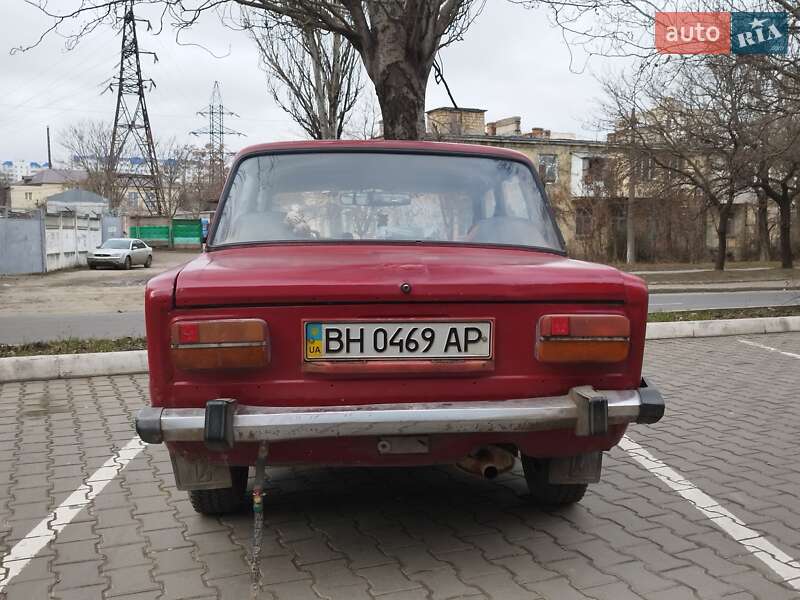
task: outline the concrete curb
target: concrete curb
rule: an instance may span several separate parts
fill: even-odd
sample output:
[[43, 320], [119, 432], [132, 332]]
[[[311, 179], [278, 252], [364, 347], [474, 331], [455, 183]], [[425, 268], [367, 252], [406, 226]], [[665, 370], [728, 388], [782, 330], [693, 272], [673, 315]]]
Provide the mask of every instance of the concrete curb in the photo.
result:
[[[35, 356], [0, 358], [0, 383], [54, 379], [148, 373], [147, 351], [127, 351], [121, 352]], [[800, 316], [654, 323], [647, 324], [646, 339], [653, 340], [775, 333], [800, 331]]]
[[651, 340], [702, 337], [776, 333], [800, 331], [800, 316], [750, 318], [654, 323], [647, 323], [646, 339]]
[[123, 351], [119, 352], [10, 357], [0, 358], [0, 383], [6, 382], [40, 380], [143, 373], [148, 372], [147, 351]]

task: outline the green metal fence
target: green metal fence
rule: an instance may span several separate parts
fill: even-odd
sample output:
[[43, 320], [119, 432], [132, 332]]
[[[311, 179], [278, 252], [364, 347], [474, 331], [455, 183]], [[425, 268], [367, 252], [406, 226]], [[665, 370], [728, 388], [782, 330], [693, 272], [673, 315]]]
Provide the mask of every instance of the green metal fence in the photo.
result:
[[172, 219], [172, 239], [173, 245], [200, 245], [202, 241], [202, 224], [200, 219]]
[[200, 246], [202, 242], [202, 223], [200, 219], [176, 219], [171, 220], [171, 225], [148, 225], [130, 226], [130, 237], [141, 239], [153, 246]]
[[130, 226], [130, 237], [135, 238], [142, 239], [150, 245], [169, 245], [170, 241], [170, 227], [167, 225], [148, 225], [144, 226]]

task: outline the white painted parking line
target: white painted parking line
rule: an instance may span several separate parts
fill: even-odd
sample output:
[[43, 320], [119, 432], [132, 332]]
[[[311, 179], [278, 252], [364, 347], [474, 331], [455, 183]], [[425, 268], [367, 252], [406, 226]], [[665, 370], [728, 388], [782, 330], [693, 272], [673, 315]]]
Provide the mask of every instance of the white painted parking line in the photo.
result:
[[95, 498], [99, 495], [109, 482], [113, 480], [142, 450], [145, 444], [137, 437], [130, 440], [125, 446], [115, 453], [51, 513], [36, 525], [25, 538], [19, 541], [3, 559], [2, 564], [6, 574], [0, 573], [0, 596], [9, 582], [23, 570], [25, 566]]
[[785, 356], [800, 359], [800, 354], [797, 354], [780, 350], [769, 346], [743, 339], [737, 340], [741, 343], [755, 347], [772, 352], [775, 352]]
[[757, 531], [752, 529], [732, 513], [724, 508], [714, 499], [702, 491], [676, 471], [657, 458], [637, 443], [626, 436], [621, 439], [619, 446], [632, 458], [677, 493], [689, 501], [714, 524], [736, 541], [743, 545], [746, 550], [761, 561], [791, 587], [800, 591], [800, 563], [771, 543]]

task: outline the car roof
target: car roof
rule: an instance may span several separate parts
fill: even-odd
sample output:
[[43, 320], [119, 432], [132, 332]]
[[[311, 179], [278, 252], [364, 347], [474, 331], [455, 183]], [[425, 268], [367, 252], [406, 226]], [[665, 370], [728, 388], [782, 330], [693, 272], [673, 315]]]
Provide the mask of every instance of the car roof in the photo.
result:
[[429, 153], [433, 154], [474, 155], [513, 160], [525, 162], [532, 165], [530, 158], [523, 153], [513, 150], [478, 144], [422, 141], [379, 140], [307, 140], [303, 141], [277, 142], [252, 145], [244, 148], [237, 154], [237, 159], [250, 155], [299, 151], [339, 151], [352, 150], [361, 152], [372, 150], [385, 152], [390, 151]]

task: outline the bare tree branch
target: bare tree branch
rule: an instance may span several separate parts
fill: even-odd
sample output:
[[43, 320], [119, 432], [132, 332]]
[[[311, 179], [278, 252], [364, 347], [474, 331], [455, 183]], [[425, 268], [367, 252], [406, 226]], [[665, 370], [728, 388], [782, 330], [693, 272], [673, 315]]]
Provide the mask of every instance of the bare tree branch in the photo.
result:
[[[236, 28], [247, 28], [252, 21], [252, 13], [262, 14], [281, 26], [301, 30], [325, 31], [343, 37], [360, 56], [366, 71], [374, 85], [383, 115], [384, 135], [390, 138], [419, 138], [425, 134], [424, 116], [426, 85], [437, 51], [461, 38], [481, 11], [487, 0], [133, 0], [137, 6], [158, 7], [160, 12], [155, 30], [162, 31], [167, 20], [178, 34], [193, 26], [205, 13], [213, 13], [227, 25]], [[38, 8], [52, 20], [50, 27], [32, 43], [16, 50], [28, 50], [37, 46], [48, 35], [57, 34], [65, 36], [69, 48], [97, 27], [114, 25], [128, 0], [82, 0], [76, 8], [62, 12], [53, 11], [46, 0], [24, 0]], [[343, 88], [354, 87], [342, 79]]]

